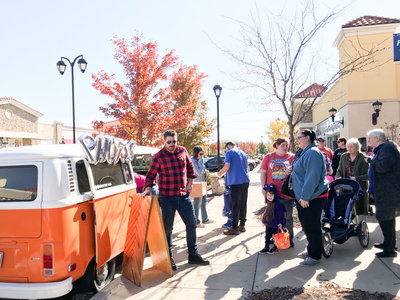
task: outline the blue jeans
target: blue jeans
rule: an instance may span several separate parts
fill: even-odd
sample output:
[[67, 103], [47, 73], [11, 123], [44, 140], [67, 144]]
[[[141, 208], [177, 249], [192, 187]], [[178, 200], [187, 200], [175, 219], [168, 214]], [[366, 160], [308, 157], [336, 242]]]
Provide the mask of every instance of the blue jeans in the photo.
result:
[[201, 212], [202, 222], [206, 222], [209, 221], [206, 209], [207, 197], [205, 194], [203, 197], [193, 198], [193, 201], [195, 216], [197, 223], [198, 224], [200, 224], [199, 213], [200, 208], [201, 208]]
[[172, 258], [172, 235], [175, 213], [177, 210], [179, 214], [186, 227], [186, 239], [188, 247], [188, 252], [193, 254], [198, 253], [196, 242], [196, 221], [194, 213], [194, 210], [191, 199], [188, 194], [181, 196], [165, 196], [161, 194], [159, 196], [159, 201], [162, 212], [162, 216], [166, 234], [170, 255]]

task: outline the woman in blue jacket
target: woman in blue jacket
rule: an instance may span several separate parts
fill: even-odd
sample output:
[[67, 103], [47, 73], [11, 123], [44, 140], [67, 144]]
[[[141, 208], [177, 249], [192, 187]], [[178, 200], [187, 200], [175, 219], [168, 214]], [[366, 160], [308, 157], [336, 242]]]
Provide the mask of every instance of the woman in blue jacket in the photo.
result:
[[321, 257], [322, 245], [321, 215], [327, 196], [328, 182], [325, 177], [326, 171], [324, 156], [318, 149], [314, 142], [316, 137], [315, 132], [306, 129], [296, 133], [296, 142], [300, 149], [293, 162], [292, 173], [292, 180], [293, 188], [297, 202], [297, 206], [301, 223], [308, 242], [307, 248], [307, 252], [301, 255], [305, 260], [299, 264], [306, 266], [310, 266], [318, 264]]

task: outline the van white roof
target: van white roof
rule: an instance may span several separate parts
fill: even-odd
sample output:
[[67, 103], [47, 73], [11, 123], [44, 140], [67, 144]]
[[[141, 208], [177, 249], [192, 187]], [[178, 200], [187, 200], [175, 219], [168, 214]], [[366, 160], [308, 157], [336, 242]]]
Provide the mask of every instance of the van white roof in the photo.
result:
[[10, 148], [6, 148], [0, 149], [0, 161], [21, 160], [31, 160], [47, 158], [68, 158], [75, 157], [84, 158], [85, 154], [83, 150], [79, 144], [56, 144], [52, 145], [25, 146]]
[[153, 155], [160, 151], [160, 149], [152, 147], [136, 145], [133, 149], [133, 153], [136, 155], [150, 154]]

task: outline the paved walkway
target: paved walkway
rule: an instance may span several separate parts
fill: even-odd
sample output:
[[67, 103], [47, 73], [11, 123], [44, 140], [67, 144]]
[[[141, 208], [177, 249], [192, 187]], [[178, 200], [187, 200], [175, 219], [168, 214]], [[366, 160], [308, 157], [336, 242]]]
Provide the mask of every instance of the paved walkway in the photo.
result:
[[[178, 268], [173, 277], [168, 277], [151, 268], [144, 272], [144, 278], [142, 286], [138, 287], [122, 276], [117, 278], [105, 289], [94, 296], [92, 300], [147, 299], [186, 299], [190, 300], [205, 299], [209, 300], [220, 299], [244, 299], [251, 291], [257, 291], [277, 286], [305, 287], [316, 286], [322, 281], [328, 281], [333, 282], [340, 286], [375, 292], [387, 292], [400, 296], [400, 257], [379, 259], [375, 258], [375, 253], [379, 251], [372, 247], [373, 243], [382, 241], [381, 233], [375, 217], [368, 217], [368, 224], [370, 232], [370, 246], [364, 250], [360, 245], [357, 237], [353, 237], [341, 245], [335, 244], [332, 256], [328, 259], [322, 258], [321, 264], [313, 267], [298, 266], [301, 259], [295, 256], [305, 250], [306, 244], [304, 235], [299, 228], [295, 230], [295, 247], [287, 250], [282, 250], [276, 255], [261, 255], [257, 253], [264, 245], [264, 228], [259, 221], [255, 219], [253, 212], [263, 206], [263, 200], [260, 192], [258, 168], [250, 173], [251, 182], [249, 190], [247, 231], [237, 236], [225, 236], [221, 227], [227, 220], [221, 215], [223, 204], [223, 196], [214, 197], [207, 205], [208, 214], [215, 222], [197, 230], [199, 251], [202, 256], [211, 262], [210, 266], [195, 266], [187, 264], [186, 241], [184, 237], [184, 225], [180, 218], [176, 218], [174, 245], [174, 258]], [[146, 257], [146, 265], [151, 267], [151, 259]], [[396, 228], [400, 228], [399, 219]]]

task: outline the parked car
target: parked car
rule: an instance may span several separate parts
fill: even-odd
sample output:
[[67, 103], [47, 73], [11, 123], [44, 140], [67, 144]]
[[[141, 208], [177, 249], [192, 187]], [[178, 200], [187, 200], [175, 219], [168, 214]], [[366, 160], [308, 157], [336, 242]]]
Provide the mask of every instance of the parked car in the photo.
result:
[[[211, 172], [216, 172], [220, 170], [224, 165], [224, 161], [225, 157], [224, 156], [220, 156], [220, 161], [219, 168], [218, 170], [217, 163], [217, 157], [213, 157], [204, 162], [206, 169], [210, 171]], [[248, 162], [249, 170], [252, 171], [257, 165], [257, 163], [255, 159], [251, 158], [251, 156], [248, 156]]]
[[131, 162], [133, 171], [137, 173], [142, 175], [146, 175], [150, 165], [153, 155], [157, 153], [160, 149], [152, 147], [142, 146], [137, 146], [133, 149], [134, 155], [134, 157]]
[[249, 171], [252, 171], [255, 167], [256, 169], [257, 163], [257, 162], [254, 158], [249, 155], [247, 155], [248, 157], [248, 163]]
[[218, 170], [217, 161], [217, 157], [212, 157], [208, 159], [208, 160], [204, 162], [204, 164], [207, 170], [211, 172], [216, 172], [220, 170], [224, 165], [224, 161], [225, 157], [224, 156], [220, 156], [220, 159], [219, 168]]
[[250, 155], [248, 155], [248, 158], [254, 160], [257, 166], [258, 165], [261, 163], [261, 160], [258, 158], [254, 156]]

